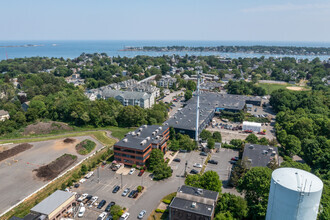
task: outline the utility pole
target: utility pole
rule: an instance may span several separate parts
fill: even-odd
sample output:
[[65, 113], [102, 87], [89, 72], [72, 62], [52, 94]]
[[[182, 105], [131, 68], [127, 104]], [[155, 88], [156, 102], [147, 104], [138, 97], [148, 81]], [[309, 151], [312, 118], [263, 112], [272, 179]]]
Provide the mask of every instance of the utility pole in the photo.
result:
[[188, 161], [186, 161], [185, 166], [185, 170], [184, 175], [185, 177], [187, 173], [186, 168], [187, 170]]
[[197, 98], [196, 115], [196, 129], [195, 136], [195, 140], [198, 144], [199, 127], [199, 98], [200, 81], [200, 74], [202, 73], [201, 69], [203, 68], [199, 66], [196, 67], [197, 71], [196, 70], [197, 74]]
[[121, 172], [121, 189], [123, 186], [123, 176]]

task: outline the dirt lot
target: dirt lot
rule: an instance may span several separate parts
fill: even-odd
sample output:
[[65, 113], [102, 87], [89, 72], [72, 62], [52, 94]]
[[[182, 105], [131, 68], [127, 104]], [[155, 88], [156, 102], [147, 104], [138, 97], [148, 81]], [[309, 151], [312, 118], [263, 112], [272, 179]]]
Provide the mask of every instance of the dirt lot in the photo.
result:
[[47, 134], [54, 131], [61, 130], [72, 130], [72, 128], [65, 123], [50, 121], [52, 122], [39, 122], [35, 124], [29, 125], [26, 127], [23, 133], [23, 135], [38, 134]]
[[4, 150], [4, 151], [0, 153], [0, 161], [1, 161], [16, 155], [20, 153], [33, 147], [33, 145], [25, 143], [21, 144], [20, 144], [7, 150]]
[[47, 181], [52, 179], [56, 177], [63, 171], [72, 165], [77, 160], [77, 156], [69, 155], [71, 154], [65, 154], [60, 157], [56, 159], [50, 163], [32, 171], [36, 172], [36, 176], [44, 181]]
[[[94, 151], [100, 149], [103, 145], [93, 138], [88, 136], [82, 136], [80, 137], [75, 137], [73, 143], [64, 143], [64, 139], [59, 139], [44, 141], [29, 143], [34, 145], [32, 148], [0, 162], [0, 193], [1, 197], [0, 202], [0, 213], [1, 213], [47, 183], [46, 182], [37, 177], [33, 171], [41, 167], [46, 165], [65, 154], [77, 155], [77, 160], [70, 167], [77, 163], [87, 156], [78, 155], [75, 149], [75, 145], [81, 141], [87, 139], [94, 141], [97, 145]], [[9, 149], [15, 146], [16, 145], [5, 145]]]
[[306, 89], [302, 87], [301, 87], [286, 87], [287, 89], [295, 91], [302, 91]]

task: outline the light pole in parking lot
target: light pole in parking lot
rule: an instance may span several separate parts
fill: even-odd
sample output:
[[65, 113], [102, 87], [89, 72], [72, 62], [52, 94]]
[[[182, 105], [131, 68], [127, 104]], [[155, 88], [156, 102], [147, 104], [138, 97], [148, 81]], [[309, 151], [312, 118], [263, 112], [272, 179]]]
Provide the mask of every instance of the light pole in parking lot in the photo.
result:
[[97, 178], [98, 184], [100, 182], [99, 175], [99, 165], [97, 168]]
[[123, 186], [123, 175], [122, 174], [124, 173], [121, 173], [121, 189]]

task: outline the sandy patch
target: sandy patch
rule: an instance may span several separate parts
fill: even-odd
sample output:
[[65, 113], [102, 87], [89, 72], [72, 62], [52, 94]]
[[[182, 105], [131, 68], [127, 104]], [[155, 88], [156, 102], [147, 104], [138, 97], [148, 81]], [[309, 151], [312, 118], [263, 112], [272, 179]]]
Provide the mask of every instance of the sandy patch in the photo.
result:
[[301, 87], [286, 87], [287, 89], [295, 91], [302, 91], [306, 89], [302, 87]]
[[75, 146], [80, 142], [76, 139], [73, 139], [74, 141], [70, 143], [65, 143], [64, 140], [57, 140], [52, 147], [53, 149], [57, 151], [65, 149], [69, 149], [74, 151], [72, 152], [75, 152]]

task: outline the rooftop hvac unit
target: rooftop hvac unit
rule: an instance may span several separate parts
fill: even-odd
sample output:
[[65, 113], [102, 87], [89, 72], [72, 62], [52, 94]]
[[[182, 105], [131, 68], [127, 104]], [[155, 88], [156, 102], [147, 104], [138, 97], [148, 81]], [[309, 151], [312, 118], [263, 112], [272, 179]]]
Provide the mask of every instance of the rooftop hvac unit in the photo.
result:
[[252, 159], [248, 159], [249, 162], [252, 163]]
[[153, 137], [155, 134], [155, 132], [152, 132]]
[[129, 139], [125, 138], [124, 137], [123, 142], [127, 142], [128, 140]]
[[139, 132], [135, 134], [138, 136], [140, 136], [141, 133]]
[[192, 202], [192, 203], [191, 207], [194, 208], [196, 207], [196, 202]]
[[134, 135], [135, 137], [136, 133], [134, 131], [131, 133], [133, 137]]
[[142, 126], [145, 128], [147, 128], [147, 125]]
[[150, 139], [150, 137], [147, 137], [146, 140], [149, 141]]
[[203, 193], [203, 189], [199, 189], [201, 188], [197, 189], [197, 193], [200, 195], [204, 194]]
[[253, 145], [249, 145], [250, 150], [251, 149], [254, 149], [254, 146]]
[[157, 128], [160, 130], [162, 130], [162, 127]]
[[142, 131], [143, 129], [144, 128], [139, 128], [139, 131]]
[[178, 121], [176, 121], [176, 124], [178, 124]]

